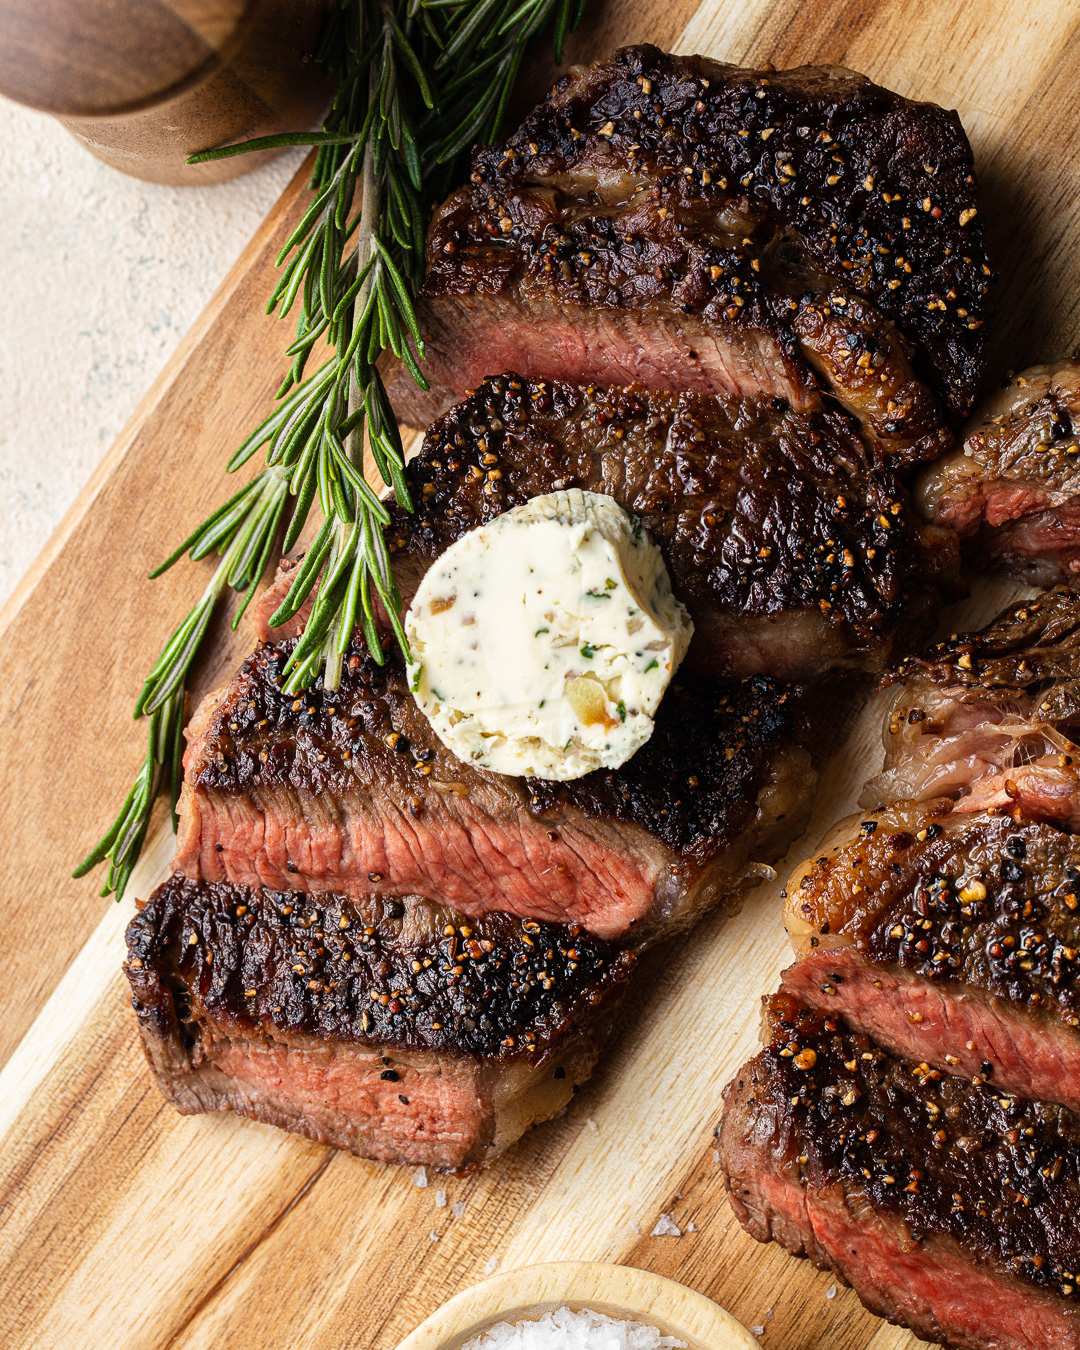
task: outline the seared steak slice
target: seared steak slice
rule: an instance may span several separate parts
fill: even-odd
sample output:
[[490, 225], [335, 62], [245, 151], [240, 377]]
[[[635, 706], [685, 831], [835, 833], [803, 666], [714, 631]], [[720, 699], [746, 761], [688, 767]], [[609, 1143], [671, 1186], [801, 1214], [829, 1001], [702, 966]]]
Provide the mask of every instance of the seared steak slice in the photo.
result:
[[939, 403], [952, 415], [966, 413], [981, 381], [989, 276], [970, 149], [956, 114], [903, 99], [850, 71], [828, 67], [762, 72], [664, 53], [648, 45], [621, 49], [608, 60], [573, 69], [506, 142], [474, 151], [471, 180], [437, 211], [429, 234], [427, 275], [418, 308], [432, 390], [426, 397], [402, 379], [393, 394], [399, 416], [422, 427], [491, 372], [512, 368], [534, 378], [781, 398], [803, 410], [820, 407], [821, 387], [858, 414], [880, 450], [906, 462], [937, 455], [947, 442]]
[[395, 508], [389, 533], [396, 577], [408, 603], [429, 564], [467, 531], [540, 494], [570, 486], [608, 495], [641, 519], [665, 558], [674, 591], [692, 612], [696, 631], [688, 660], [698, 668], [729, 677], [759, 674], [800, 681], [840, 669], [878, 670], [891, 659], [900, 630], [907, 648], [931, 623], [944, 589], [955, 589], [957, 557], [953, 533], [917, 526], [905, 490], [892, 473], [876, 468], [847, 418], [837, 412], [793, 412], [785, 403], [650, 392], [640, 386], [609, 390], [527, 380], [507, 373], [492, 379], [435, 423], [407, 471], [415, 515]]
[[926, 653], [906, 659], [884, 682], [896, 688], [884, 722], [885, 764], [883, 772], [868, 783], [860, 802], [865, 806], [882, 805], [904, 797], [924, 801], [941, 796], [953, 797], [958, 811], [1020, 810], [1026, 818], [1048, 820], [1070, 829], [1080, 829], [1080, 641], [1080, 600], [1063, 587], [1008, 608], [982, 631], [955, 635]]
[[779, 994], [767, 1002], [764, 1050], [728, 1085], [718, 1143], [734, 1210], [746, 1230], [760, 1241], [774, 1240], [850, 1284], [870, 1310], [928, 1340], [965, 1350], [1072, 1350], [1080, 1344], [1080, 1120], [1062, 1107], [1021, 1099], [887, 1055], [874, 1042]]
[[129, 925], [126, 969], [147, 1055], [164, 1095], [183, 1114], [227, 1109], [381, 1161], [425, 1164], [453, 1172], [490, 1163], [532, 1124], [558, 1113], [588, 1074], [634, 968], [634, 956], [568, 927], [555, 927], [500, 914], [467, 923], [461, 915], [417, 899], [285, 893], [186, 880], [179, 873], [162, 886]]
[[979, 407], [964, 431], [962, 445], [924, 474], [917, 495], [929, 519], [956, 528], [979, 563], [1004, 569], [1034, 584], [1051, 584], [1062, 579], [1075, 582], [1080, 573], [1080, 363], [1072, 360], [1034, 367], [1017, 376]]
[[799, 745], [798, 691], [761, 679], [723, 685], [681, 673], [661, 702], [652, 739], [622, 768], [559, 784], [494, 774], [464, 763], [441, 745], [410, 693], [398, 658], [380, 668], [354, 646], [339, 691], [326, 692], [320, 681], [298, 698], [281, 694], [282, 670], [293, 644], [260, 645], [228, 687], [195, 714], [186, 758], [176, 865], [193, 879], [314, 892], [420, 894], [473, 916], [496, 910], [553, 922], [577, 923], [601, 937], [614, 937], [632, 927], [655, 936], [690, 923], [705, 909], [739, 896], [802, 828], [815, 781], [808, 755]]
[[999, 1090], [1056, 1101], [1080, 1112], [1080, 840], [1042, 823], [1018, 823], [1001, 815], [961, 814], [942, 801], [930, 805], [903, 803], [847, 821], [793, 875], [786, 890], [785, 923], [798, 959], [783, 975], [783, 988], [805, 1003], [842, 1016], [848, 1025], [870, 1036], [889, 1051], [948, 1072], [983, 1077]]

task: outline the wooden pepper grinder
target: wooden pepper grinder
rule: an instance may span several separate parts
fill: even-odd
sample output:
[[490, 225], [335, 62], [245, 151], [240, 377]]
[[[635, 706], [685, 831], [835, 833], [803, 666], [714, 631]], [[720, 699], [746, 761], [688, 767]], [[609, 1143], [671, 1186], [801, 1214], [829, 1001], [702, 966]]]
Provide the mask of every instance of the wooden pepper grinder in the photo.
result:
[[236, 177], [268, 161], [280, 152], [266, 151], [195, 166], [185, 165], [187, 155], [224, 143], [312, 127], [329, 102], [332, 87], [323, 66], [313, 59], [329, 0], [0, 0], [0, 94], [53, 115], [100, 160], [137, 177], [166, 184], [200, 184]]

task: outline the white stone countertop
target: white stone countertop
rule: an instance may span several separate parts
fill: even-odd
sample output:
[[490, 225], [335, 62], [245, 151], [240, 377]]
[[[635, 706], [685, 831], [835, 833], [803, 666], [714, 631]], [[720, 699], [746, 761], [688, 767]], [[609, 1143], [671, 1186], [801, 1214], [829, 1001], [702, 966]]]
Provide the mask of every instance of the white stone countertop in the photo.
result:
[[289, 179], [304, 152], [292, 152], [267, 167], [229, 183], [203, 188], [171, 188], [140, 182], [104, 165], [85, 152], [53, 119], [0, 98], [0, 273], [7, 307], [0, 334], [0, 605], [6, 599]]

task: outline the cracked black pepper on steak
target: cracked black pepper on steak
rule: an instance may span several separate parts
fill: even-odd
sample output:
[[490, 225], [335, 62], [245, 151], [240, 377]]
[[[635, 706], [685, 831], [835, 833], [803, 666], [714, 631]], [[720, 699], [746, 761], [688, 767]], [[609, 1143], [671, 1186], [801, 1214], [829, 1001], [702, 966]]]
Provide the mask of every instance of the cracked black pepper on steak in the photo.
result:
[[177, 867], [193, 878], [280, 889], [415, 894], [474, 915], [498, 909], [552, 922], [578, 922], [601, 938], [631, 930], [655, 938], [693, 921], [705, 908], [737, 898], [802, 827], [815, 780], [802, 745], [799, 689], [762, 678], [720, 683], [681, 672], [665, 694], [650, 741], [621, 768], [558, 784], [491, 773], [462, 762], [442, 745], [410, 693], [399, 655], [378, 666], [354, 643], [338, 691], [326, 692], [320, 679], [299, 697], [281, 693], [283, 667], [294, 644], [259, 645], [228, 687], [211, 697], [194, 719], [181, 800]]
[[822, 389], [850, 408], [882, 450], [908, 461], [941, 453], [940, 423], [967, 413], [982, 380], [990, 275], [970, 148], [956, 113], [906, 99], [836, 66], [775, 71], [744, 70], [695, 56], [670, 56], [648, 45], [621, 49], [608, 60], [573, 69], [505, 142], [475, 151], [470, 183], [439, 208], [429, 234], [427, 275], [419, 307], [433, 389], [428, 398], [400, 384], [401, 412], [420, 426], [496, 369], [517, 369], [527, 376], [619, 385], [637, 379], [656, 388], [782, 396], [798, 408], [816, 406]]
[[559, 1112], [591, 1071], [635, 967], [635, 953], [592, 939], [574, 926], [553, 926], [500, 914], [473, 921], [414, 897], [311, 895], [193, 882], [178, 874], [159, 888], [128, 926], [126, 970], [147, 1056], [165, 1096], [184, 1114], [228, 1109], [376, 1159], [463, 1170], [490, 1163], [530, 1125]]
[[924, 805], [906, 801], [843, 824], [821, 853], [798, 867], [787, 887], [784, 920], [798, 959], [782, 976], [782, 988], [797, 999], [839, 1017], [890, 1051], [963, 1076], [981, 1078], [1004, 1090], [1080, 1109], [1080, 846], [1076, 837], [1048, 825], [980, 812], [965, 813], [942, 801]]
[[717, 1137], [736, 1215], [755, 1238], [777, 1242], [848, 1281], [871, 1310], [911, 1328], [923, 1338], [968, 1350], [1070, 1350], [1080, 1344], [1080, 1118], [1061, 1106], [1018, 1098], [914, 1062], [892, 1058], [865, 1036], [848, 1033], [841, 1023], [779, 994], [766, 1001], [765, 1048], [725, 1090], [725, 1112]]
[[414, 512], [394, 507], [388, 535], [395, 571], [407, 605], [430, 563], [469, 530], [538, 495], [573, 486], [607, 495], [640, 519], [663, 556], [676, 594], [690, 610], [696, 626], [688, 663], [729, 678], [758, 674], [803, 681], [839, 670], [880, 670], [934, 621], [943, 595], [955, 593], [958, 554], [953, 533], [920, 525], [897, 475], [878, 466], [845, 416], [834, 411], [795, 412], [782, 401], [660, 393], [642, 388], [604, 389], [525, 379], [507, 373], [485, 380], [477, 391], [434, 423], [406, 471]]
[[511, 1060], [540, 1051], [546, 1056], [593, 1008], [620, 995], [636, 963], [633, 952], [591, 938], [578, 927], [543, 924], [500, 913], [467, 922], [458, 914], [411, 897], [312, 895], [194, 882], [177, 874], [160, 888], [128, 927], [128, 972], [141, 1021], [157, 1035], [179, 1034], [173, 1005], [184, 1005], [186, 1035], [197, 1035], [204, 1018], [281, 1035], [297, 1034], [400, 1050], [419, 1049]]

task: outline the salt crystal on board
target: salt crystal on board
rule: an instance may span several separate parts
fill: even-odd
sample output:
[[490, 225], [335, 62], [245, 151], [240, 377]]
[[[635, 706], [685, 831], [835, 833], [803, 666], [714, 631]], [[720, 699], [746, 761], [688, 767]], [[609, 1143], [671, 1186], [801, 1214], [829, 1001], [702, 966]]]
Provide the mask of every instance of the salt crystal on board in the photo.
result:
[[425, 1166], [420, 1166], [416, 1167], [413, 1178], [413, 1185], [419, 1188], [426, 1188], [428, 1185], [428, 1179]]
[[837, 1293], [837, 1288], [834, 1283], [825, 1293], [825, 1297], [830, 1300], [835, 1298]]
[[686, 1342], [662, 1334], [657, 1328], [635, 1321], [618, 1319], [587, 1309], [576, 1311], [560, 1306], [534, 1321], [502, 1322], [466, 1343], [462, 1350], [670, 1350], [685, 1350]]
[[499, 1258], [492, 1256], [485, 1264], [483, 1268], [483, 1273], [486, 1275], [493, 1273], [499, 1265]]
[[437, 1190], [435, 1193], [435, 1206], [439, 1208], [443, 1208], [447, 1206], [446, 1190]]
[[466, 1210], [466, 1201], [457, 1201], [451, 1207], [451, 1215], [455, 1218], [460, 1218]]
[[758, 1324], [754, 1325], [751, 1325], [749, 1329], [752, 1334], [758, 1336], [764, 1335], [765, 1329], [764, 1325]]
[[662, 1213], [656, 1224], [650, 1234], [650, 1236], [667, 1236], [682, 1237], [682, 1232], [674, 1222], [670, 1214]]

